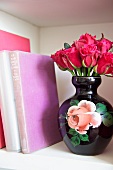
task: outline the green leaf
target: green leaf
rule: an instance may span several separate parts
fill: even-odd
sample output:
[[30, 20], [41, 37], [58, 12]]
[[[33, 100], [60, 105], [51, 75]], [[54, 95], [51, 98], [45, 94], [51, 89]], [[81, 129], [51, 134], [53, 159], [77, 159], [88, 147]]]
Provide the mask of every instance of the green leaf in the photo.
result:
[[79, 102], [79, 100], [71, 100], [70, 104], [71, 106], [76, 105], [77, 106]]
[[74, 136], [78, 135], [78, 133], [79, 132], [75, 131], [75, 129], [70, 128], [68, 133]]
[[71, 138], [71, 143], [72, 143], [74, 147], [80, 144], [80, 138], [77, 136], [75, 136]]
[[101, 103], [97, 103], [96, 106], [96, 111], [99, 113], [104, 114], [107, 110], [106, 105], [105, 105]]
[[82, 76], [82, 72], [81, 68], [76, 68], [77, 74], [78, 76]]
[[66, 69], [73, 75], [71, 76], [75, 76], [75, 74], [74, 70]]
[[64, 43], [64, 48], [67, 49], [71, 47], [68, 43]]
[[112, 125], [113, 125], [113, 116], [108, 112], [106, 112], [103, 116], [103, 124], [108, 127]]
[[88, 70], [88, 76], [90, 76], [91, 67], [89, 67]]
[[89, 141], [89, 136], [86, 134], [81, 135], [83, 134], [79, 134], [80, 140], [85, 141]]

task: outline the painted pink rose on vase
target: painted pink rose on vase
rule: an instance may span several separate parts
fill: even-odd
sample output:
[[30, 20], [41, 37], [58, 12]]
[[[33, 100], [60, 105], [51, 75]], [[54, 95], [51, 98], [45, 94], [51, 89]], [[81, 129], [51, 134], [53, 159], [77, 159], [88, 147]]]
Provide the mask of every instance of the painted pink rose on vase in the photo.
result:
[[78, 106], [71, 106], [68, 110], [68, 114], [67, 112], [68, 117], [67, 119], [69, 127], [71, 127], [71, 128], [76, 130], [78, 133], [82, 134], [86, 134], [89, 129], [89, 127], [93, 126], [92, 127], [94, 128], [99, 127], [101, 123], [101, 117], [99, 113], [98, 112], [94, 112], [96, 111], [96, 107], [94, 103], [86, 100], [83, 100], [78, 103]]

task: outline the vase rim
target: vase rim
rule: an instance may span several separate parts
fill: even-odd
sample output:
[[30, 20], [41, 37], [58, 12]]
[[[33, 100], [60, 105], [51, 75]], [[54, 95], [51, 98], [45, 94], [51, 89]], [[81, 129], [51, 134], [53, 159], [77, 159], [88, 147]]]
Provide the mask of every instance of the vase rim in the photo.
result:
[[81, 78], [101, 78], [101, 76], [74, 76], [72, 77]]

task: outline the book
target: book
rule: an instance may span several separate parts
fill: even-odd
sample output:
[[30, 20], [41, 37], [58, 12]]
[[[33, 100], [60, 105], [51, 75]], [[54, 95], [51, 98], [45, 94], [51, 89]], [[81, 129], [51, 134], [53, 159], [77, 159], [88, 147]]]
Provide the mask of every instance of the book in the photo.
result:
[[[49, 56], [19, 51], [14, 51], [10, 52], [6, 51], [2, 53], [7, 53], [6, 57], [7, 63], [8, 61], [7, 67], [10, 67], [11, 81], [12, 81], [11, 86], [13, 86], [13, 91], [14, 95], [18, 121], [20, 137], [21, 145], [23, 153], [30, 153], [40, 149], [51, 145], [61, 141], [61, 136], [59, 131], [58, 122], [58, 114], [59, 106], [55, 74], [54, 64], [52, 60]], [[6, 62], [2, 56], [0, 62], [6, 67]]]
[[6, 147], [5, 146], [5, 141], [3, 127], [2, 123], [1, 112], [0, 114], [0, 148]]
[[[29, 39], [15, 34], [1, 30], [0, 31], [0, 50], [20, 50], [30, 52], [30, 41]], [[3, 124], [1, 116], [2, 109], [1, 111], [1, 105], [0, 107], [0, 148], [6, 147], [4, 146], [6, 145], [5, 142], [3, 127]]]
[[11, 33], [6, 31], [0, 30], [0, 50], [19, 50], [23, 51], [30, 52], [30, 40], [28, 38], [18, 35]]
[[9, 57], [8, 53], [4, 51], [5, 52], [0, 52], [0, 83], [1, 101], [1, 106], [2, 110], [1, 113], [3, 124], [4, 133], [6, 145], [6, 149], [9, 151], [15, 151], [19, 152], [21, 150], [20, 139], [19, 130], [17, 120], [16, 108], [14, 100], [13, 84], [11, 74], [10, 68], [10, 64], [7, 59], [10, 59], [7, 57]]

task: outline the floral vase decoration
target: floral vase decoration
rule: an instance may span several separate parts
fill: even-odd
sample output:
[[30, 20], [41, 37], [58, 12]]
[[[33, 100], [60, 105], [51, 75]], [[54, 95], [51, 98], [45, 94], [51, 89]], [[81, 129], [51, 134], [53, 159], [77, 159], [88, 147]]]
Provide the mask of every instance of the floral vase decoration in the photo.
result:
[[64, 48], [51, 55], [51, 57], [61, 70], [65, 71], [69, 71], [72, 75], [72, 82], [76, 89], [74, 96], [68, 99], [63, 102], [59, 109], [59, 125], [60, 131], [64, 141], [67, 146], [73, 153], [81, 155], [94, 155], [101, 154], [105, 149], [108, 145], [112, 138], [113, 130], [113, 109], [110, 103], [105, 99], [98, 95], [97, 90], [98, 87], [101, 83], [101, 75], [109, 76], [113, 77], [113, 59], [112, 46], [113, 42], [105, 38], [103, 33], [101, 39], [96, 39], [96, 37], [87, 33], [79, 37], [79, 39], [75, 41], [70, 45], [68, 43], [64, 43]]

